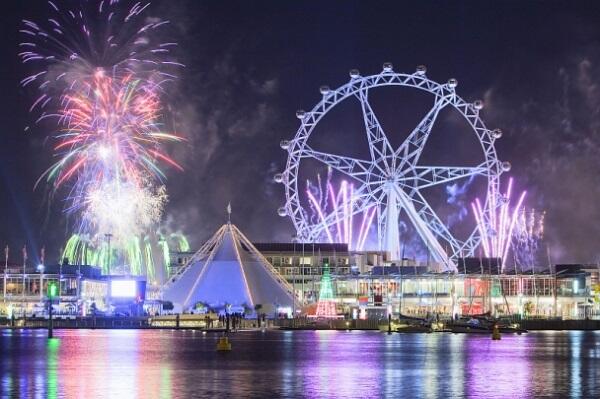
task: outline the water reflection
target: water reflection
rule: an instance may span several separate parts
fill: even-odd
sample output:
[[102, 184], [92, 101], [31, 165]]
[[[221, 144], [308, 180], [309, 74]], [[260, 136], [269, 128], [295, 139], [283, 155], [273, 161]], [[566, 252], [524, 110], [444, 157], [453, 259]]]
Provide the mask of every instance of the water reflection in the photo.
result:
[[467, 372], [466, 387], [469, 397], [518, 397], [523, 398], [530, 397], [531, 382], [529, 357], [534, 349], [526, 344], [528, 340], [525, 336], [511, 335], [504, 335], [502, 343], [498, 341], [492, 341], [489, 336], [477, 336], [467, 340], [466, 363]]
[[444, 345], [450, 352], [448, 368], [450, 374], [449, 378], [450, 384], [449, 391], [452, 397], [464, 397], [465, 379], [465, 368], [461, 366], [465, 365], [465, 358], [467, 354], [464, 348], [465, 341], [469, 336], [461, 334], [449, 336], [448, 340], [450, 341], [449, 345]]
[[[45, 393], [47, 398], [52, 399], [56, 399], [58, 396], [58, 372], [59, 362], [58, 353], [60, 345], [60, 340], [56, 338], [47, 339], [47, 353], [46, 380], [47, 388]], [[36, 382], [39, 381], [41, 382], [40, 378], [37, 378], [40, 375], [36, 375]], [[37, 383], [36, 387], [40, 385]]]
[[581, 377], [582, 379], [581, 370], [581, 339], [582, 333], [580, 330], [569, 335], [570, 359], [570, 371], [571, 375], [570, 382], [570, 393], [569, 391], [571, 397], [581, 397]]
[[596, 381], [600, 381], [600, 334], [592, 332], [532, 333], [520, 336], [504, 335], [501, 341], [491, 341], [489, 336], [441, 334], [384, 334], [376, 332], [317, 331], [293, 332], [242, 332], [232, 336], [233, 352], [225, 354], [215, 352], [217, 335], [188, 331], [82, 330], [56, 331], [56, 338], [48, 341], [44, 331], [2, 330], [0, 337], [0, 397], [73, 398], [101, 397], [122, 398], [171, 398], [196, 396], [231, 397], [259, 396], [264, 397], [393, 397], [398, 396], [431, 398], [442, 397], [495, 398], [520, 397], [598, 397], [600, 393]]
[[[373, 335], [357, 332], [329, 331], [316, 331], [306, 337], [307, 346], [311, 346], [310, 340], [316, 343], [311, 350], [306, 353], [303, 363], [304, 379], [299, 381], [295, 386], [302, 386], [305, 393], [309, 396], [342, 397], [354, 397], [358, 392], [368, 395], [375, 389], [371, 382], [380, 374], [383, 351], [373, 351]], [[288, 391], [287, 394], [294, 395], [293, 391]], [[360, 345], [361, 341], [365, 345]]]

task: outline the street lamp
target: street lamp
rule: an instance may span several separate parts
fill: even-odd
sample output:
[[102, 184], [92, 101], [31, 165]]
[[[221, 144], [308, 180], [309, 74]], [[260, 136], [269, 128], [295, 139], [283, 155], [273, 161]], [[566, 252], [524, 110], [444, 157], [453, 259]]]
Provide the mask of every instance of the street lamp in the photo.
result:
[[47, 294], [48, 300], [48, 310], [49, 314], [48, 327], [48, 338], [53, 338], [53, 322], [52, 318], [53, 306], [53, 301], [57, 296], [58, 292], [58, 288], [56, 283], [52, 282], [48, 284], [48, 290]]
[[108, 275], [112, 274], [111, 273], [111, 239], [113, 235], [110, 233], [105, 233], [105, 235], [104, 235], [107, 240], [108, 250], [108, 254], [107, 265]]

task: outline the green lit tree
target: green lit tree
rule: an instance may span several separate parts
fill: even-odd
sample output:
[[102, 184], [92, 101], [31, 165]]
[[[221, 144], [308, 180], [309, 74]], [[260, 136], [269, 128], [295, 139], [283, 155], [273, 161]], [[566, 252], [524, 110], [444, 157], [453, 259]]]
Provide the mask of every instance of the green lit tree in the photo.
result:
[[319, 293], [319, 297], [317, 305], [316, 316], [324, 318], [333, 318], [337, 317], [336, 305], [333, 290], [331, 279], [329, 264], [325, 263], [323, 266], [323, 270], [320, 287]]

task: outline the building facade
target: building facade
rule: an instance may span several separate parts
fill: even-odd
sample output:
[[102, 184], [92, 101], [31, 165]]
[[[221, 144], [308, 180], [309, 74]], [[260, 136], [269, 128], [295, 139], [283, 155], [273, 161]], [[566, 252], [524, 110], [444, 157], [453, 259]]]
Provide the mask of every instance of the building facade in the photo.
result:
[[[46, 315], [48, 308], [47, 300], [50, 286], [55, 286], [57, 295], [52, 307], [56, 315], [86, 315], [97, 312], [101, 314], [108, 312], [114, 312], [116, 306], [127, 311], [123, 313], [130, 313], [134, 308], [139, 314], [138, 305], [145, 299], [146, 285], [145, 278], [122, 276], [106, 276], [101, 274], [100, 268], [82, 265], [49, 265], [42, 267], [33, 268], [13, 267], [7, 267], [0, 276], [0, 292], [2, 296], [0, 303], [0, 316], [11, 317], [28, 317]], [[111, 283], [118, 280], [127, 280], [136, 282], [138, 286], [134, 293], [123, 298], [115, 296], [111, 289]]]
[[[600, 313], [600, 301], [599, 268], [595, 266], [573, 265], [557, 265], [543, 272], [501, 273], [498, 259], [464, 259], [459, 262], [458, 273], [440, 273], [437, 266], [426, 265], [411, 259], [404, 259], [398, 264], [386, 261], [386, 254], [374, 251], [349, 252], [346, 244], [254, 243], [256, 247], [283, 277], [294, 287], [299, 309], [317, 302], [324, 268], [329, 269], [339, 312], [348, 314], [365, 309], [386, 308], [397, 314], [424, 316], [435, 313], [449, 316], [490, 312], [496, 316], [507, 315], [519, 315], [525, 317], [551, 317], [574, 318], [597, 317]], [[171, 258], [178, 261], [174, 270], [194, 253], [173, 253]]]
[[[292, 287], [298, 301], [295, 310], [310, 313], [318, 301], [324, 269], [329, 269], [337, 308], [339, 314], [355, 314], [368, 309], [417, 316], [436, 314], [448, 316], [489, 312], [497, 316], [518, 315], [525, 317], [595, 318], [600, 317], [600, 265], [555, 265], [545, 271], [501, 273], [495, 262], [487, 260], [467, 260], [461, 264], [457, 273], [440, 273], [409, 259], [404, 259], [399, 266], [385, 261], [385, 254], [374, 252], [350, 252], [345, 244], [258, 243], [253, 245]], [[0, 276], [0, 315], [31, 315], [43, 313], [49, 286], [54, 285], [58, 288], [57, 312], [65, 314], [87, 315], [93, 309], [108, 311], [111, 304], [111, 279], [123, 279], [123, 276], [103, 276], [98, 268], [89, 266], [53, 265], [37, 268], [9, 265]], [[155, 284], [144, 288], [144, 301], [158, 309], [161, 301], [161, 285]], [[193, 252], [172, 252], [169, 272], [174, 273], [193, 257]], [[125, 303], [140, 301], [138, 297], [124, 300]], [[129, 277], [146, 286], [144, 279]]]

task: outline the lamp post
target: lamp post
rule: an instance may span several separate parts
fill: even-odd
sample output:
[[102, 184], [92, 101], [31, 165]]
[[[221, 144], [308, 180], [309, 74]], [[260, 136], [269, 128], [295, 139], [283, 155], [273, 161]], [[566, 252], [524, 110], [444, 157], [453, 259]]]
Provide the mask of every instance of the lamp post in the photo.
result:
[[23, 304], [24, 302], [24, 301], [26, 285], [25, 278], [26, 280], [26, 262], [28, 257], [27, 254], [26, 246], [24, 245], [22, 250], [23, 258], [23, 281], [22, 290]]
[[53, 302], [57, 295], [57, 287], [55, 283], [50, 283], [48, 286], [48, 291], [47, 295], [48, 299], [48, 311], [49, 315], [48, 324], [48, 338], [53, 338], [53, 321], [52, 317], [53, 313]]
[[5, 263], [3, 279], [3, 300], [6, 301], [7, 285], [7, 271], [8, 263], [9, 249], [8, 245], [6, 245], [5, 250]]
[[113, 235], [111, 233], [107, 233], [104, 235], [107, 241], [108, 251], [107, 263], [107, 267], [108, 275], [112, 274], [111, 273], [111, 239]]
[[40, 283], [39, 281], [40, 286], [39, 287], [40, 301], [42, 301], [43, 297], [43, 278], [45, 266], [45, 248], [44, 245], [41, 249], [41, 252], [40, 263], [38, 266], [38, 270], [40, 274]]

